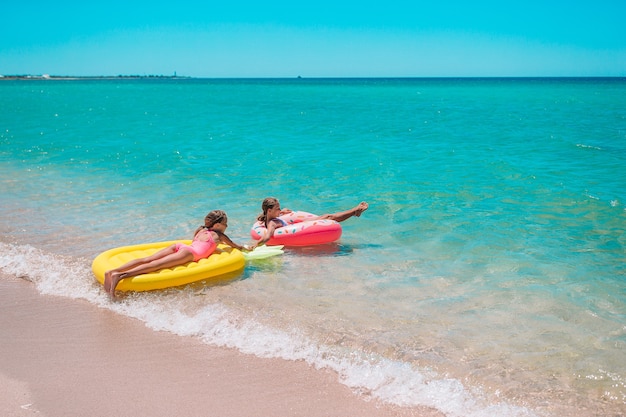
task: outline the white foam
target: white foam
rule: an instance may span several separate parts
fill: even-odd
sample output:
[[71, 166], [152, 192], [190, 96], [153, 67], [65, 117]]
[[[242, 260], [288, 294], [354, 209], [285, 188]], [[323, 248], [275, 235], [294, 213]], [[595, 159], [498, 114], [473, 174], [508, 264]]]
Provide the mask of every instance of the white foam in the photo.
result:
[[127, 297], [117, 303], [110, 303], [100, 285], [95, 283], [88, 261], [45, 253], [29, 245], [15, 245], [0, 243], [0, 268], [3, 272], [28, 279], [33, 282], [41, 293], [88, 300], [97, 305], [140, 320], [155, 331], [167, 331], [178, 335], [197, 337], [207, 344], [238, 349], [242, 352], [264, 358], [279, 358], [287, 360], [302, 360], [319, 369], [329, 369], [337, 372], [340, 381], [365, 398], [376, 398], [389, 403], [401, 406], [426, 406], [434, 408], [451, 417], [529, 417], [535, 415], [531, 410], [503, 403], [492, 404], [480, 393], [468, 390], [460, 381], [417, 368], [409, 364], [362, 352], [349, 350], [336, 346], [319, 345], [304, 337], [297, 329], [281, 330], [268, 327], [250, 318], [238, 316], [221, 304], [203, 304], [202, 300], [196, 301], [183, 291], [170, 293], [145, 293]]

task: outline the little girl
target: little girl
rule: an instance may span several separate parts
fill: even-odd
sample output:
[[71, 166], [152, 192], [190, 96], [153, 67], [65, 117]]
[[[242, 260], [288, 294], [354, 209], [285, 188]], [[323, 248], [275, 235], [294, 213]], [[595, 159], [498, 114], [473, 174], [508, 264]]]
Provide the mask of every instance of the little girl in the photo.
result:
[[208, 257], [215, 251], [218, 243], [223, 243], [240, 250], [251, 250], [247, 245], [242, 246], [235, 243], [224, 233], [227, 227], [227, 214], [221, 210], [212, 210], [205, 218], [205, 224], [195, 231], [192, 243], [188, 245], [180, 242], [171, 245], [147, 257], [132, 260], [118, 268], [105, 272], [104, 288], [111, 297], [115, 299], [115, 290], [118, 284], [122, 279], [184, 264], [191, 261], [196, 261]]
[[[273, 236], [275, 229], [282, 227], [287, 226], [287, 223], [279, 217], [292, 212], [290, 209], [281, 209], [279, 201], [275, 198], [270, 197], [263, 199], [262, 206], [262, 214], [258, 216], [257, 220], [263, 223], [267, 230], [264, 236], [251, 247], [254, 248], [267, 242]], [[317, 216], [318, 217], [307, 218], [307, 220], [319, 220], [324, 219], [342, 222], [352, 217], [360, 217], [363, 212], [367, 210], [369, 206], [367, 202], [362, 202], [353, 208], [345, 211]]]

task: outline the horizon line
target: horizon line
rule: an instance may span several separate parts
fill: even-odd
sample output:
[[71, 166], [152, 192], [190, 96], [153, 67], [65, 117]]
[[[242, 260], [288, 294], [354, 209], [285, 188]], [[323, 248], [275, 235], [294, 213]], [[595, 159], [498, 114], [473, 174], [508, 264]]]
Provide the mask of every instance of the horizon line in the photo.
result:
[[14, 79], [35, 80], [61, 80], [84, 79], [152, 79], [156, 78], [173, 79], [208, 79], [239, 80], [279, 79], [283, 80], [314, 79], [508, 79], [539, 79], [543, 78], [550, 79], [559, 78], [563, 79], [606, 78], [626, 78], [626, 75], [530, 75], [526, 76], [522, 75], [509, 76], [505, 75], [475, 76], [313, 76], [309, 77], [299, 76], [217, 76], [198, 76], [172, 75], [153, 74], [145, 75], [132, 74], [108, 75], [60, 75], [38, 74], [18, 74], [0, 75], [0, 80]]

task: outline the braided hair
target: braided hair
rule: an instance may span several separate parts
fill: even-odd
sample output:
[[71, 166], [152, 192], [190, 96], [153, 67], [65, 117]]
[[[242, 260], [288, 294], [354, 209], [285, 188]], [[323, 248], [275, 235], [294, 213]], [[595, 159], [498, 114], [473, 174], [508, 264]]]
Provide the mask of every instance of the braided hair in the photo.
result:
[[205, 216], [205, 223], [204, 227], [210, 230], [211, 230], [214, 225], [220, 223], [224, 220], [227, 220], [227, 216], [225, 212], [221, 210], [214, 210], [210, 212]]
[[267, 211], [279, 205], [279, 201], [276, 198], [270, 197], [263, 199], [262, 206], [263, 213], [262, 214], [258, 216], [257, 220], [263, 223], [267, 226]]

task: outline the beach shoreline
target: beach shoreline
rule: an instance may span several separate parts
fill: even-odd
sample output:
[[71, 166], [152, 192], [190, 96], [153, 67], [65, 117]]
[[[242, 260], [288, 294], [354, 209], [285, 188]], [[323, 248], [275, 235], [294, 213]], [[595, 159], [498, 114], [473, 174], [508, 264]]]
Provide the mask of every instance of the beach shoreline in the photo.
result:
[[0, 344], [0, 388], [6, 397], [0, 405], [0, 414], [4, 416], [130, 416], [144, 415], [157, 416], [183, 415], [188, 416], [214, 415], [227, 416], [340, 416], [353, 415], [379, 417], [423, 416], [442, 416], [433, 409], [397, 407], [361, 397], [339, 382], [336, 373], [326, 370], [317, 370], [305, 363], [273, 359], [264, 359], [241, 353], [233, 349], [209, 346], [196, 339], [151, 330], [138, 321], [92, 305], [85, 301], [39, 294], [32, 283], [0, 273], [0, 317], [3, 335]]

